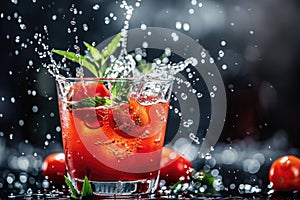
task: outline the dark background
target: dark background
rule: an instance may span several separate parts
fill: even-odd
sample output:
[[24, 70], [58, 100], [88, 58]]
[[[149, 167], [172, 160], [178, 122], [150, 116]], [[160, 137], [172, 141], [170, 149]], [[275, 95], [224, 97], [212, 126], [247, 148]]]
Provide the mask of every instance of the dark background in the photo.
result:
[[[300, 39], [299, 35], [300, 5], [298, 0], [259, 0], [247, 1], [239, 0], [217, 1], [199, 1], [193, 6], [193, 1], [171, 0], [142, 0], [140, 8], [136, 8], [130, 24], [131, 28], [139, 27], [144, 23], [148, 26], [163, 27], [181, 31], [198, 41], [214, 57], [224, 80], [228, 101], [228, 111], [224, 129], [219, 144], [221, 150], [229, 145], [243, 146], [244, 141], [249, 141], [254, 145], [243, 148], [236, 148], [238, 153], [243, 152], [264, 152], [266, 170], [272, 161], [281, 155], [289, 153], [298, 155], [300, 129], [299, 125], [300, 99], [300, 78], [299, 58]], [[83, 52], [82, 41], [99, 43], [110, 36], [120, 31], [124, 17], [119, 6], [120, 2], [99, 0], [74, 1], [47, 0], [0, 0], [0, 71], [0, 168], [38, 172], [43, 158], [48, 154], [52, 152], [62, 151], [57, 102], [54, 79], [41, 64], [49, 62], [49, 58], [40, 58], [35, 50], [42, 51], [44, 46], [35, 39], [35, 34], [41, 34], [42, 41], [50, 48], [67, 49], [74, 49], [74, 45], [78, 45]], [[23, 157], [30, 161], [38, 162], [23, 169], [14, 160]], [[190, 30], [176, 29], [175, 25], [177, 21], [190, 24]], [[9, 170], [4, 172], [0, 181], [4, 183]], [[115, 21], [109, 16], [111, 12], [119, 18]], [[219, 57], [219, 50], [224, 50], [225, 57]], [[105, 24], [105, 17], [110, 17], [111, 23]], [[262, 177], [266, 177], [266, 171], [260, 171]], [[227, 64], [227, 70], [222, 69], [223, 64]], [[226, 45], [222, 46], [221, 41], [226, 41]], [[84, 24], [88, 25], [88, 30], [84, 29]], [[48, 35], [44, 32], [47, 25]], [[78, 44], [74, 39], [78, 35]], [[94, 8], [97, 3], [101, 8]], [[75, 25], [70, 22], [75, 19]]]

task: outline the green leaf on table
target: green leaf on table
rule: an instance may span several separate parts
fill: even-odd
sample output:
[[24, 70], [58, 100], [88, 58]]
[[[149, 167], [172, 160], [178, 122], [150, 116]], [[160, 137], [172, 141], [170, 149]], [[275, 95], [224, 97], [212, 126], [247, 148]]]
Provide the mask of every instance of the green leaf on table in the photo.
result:
[[97, 77], [98, 77], [98, 74], [97, 67], [83, 56], [79, 54], [73, 53], [75, 52], [70, 52], [62, 50], [57, 50], [53, 49], [52, 52], [65, 57], [66, 58], [83, 66], [87, 68], [91, 73]]
[[68, 177], [66, 176], [64, 176], [66, 185], [70, 188], [71, 192], [71, 198], [78, 199], [80, 195], [79, 194]]
[[82, 190], [81, 196], [83, 197], [93, 195], [93, 191], [91, 183], [89, 181], [87, 176], [85, 176], [83, 185]]
[[90, 107], [107, 106], [108, 106], [112, 105], [112, 101], [109, 98], [96, 96], [97, 97], [89, 97], [82, 100], [73, 104], [70, 104], [68, 108], [69, 109], [83, 108]]

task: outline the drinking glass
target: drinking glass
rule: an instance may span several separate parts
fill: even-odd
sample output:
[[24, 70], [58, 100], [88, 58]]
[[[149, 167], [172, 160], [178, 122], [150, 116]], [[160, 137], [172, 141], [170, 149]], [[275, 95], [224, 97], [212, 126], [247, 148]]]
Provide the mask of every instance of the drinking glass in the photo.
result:
[[67, 78], [58, 76], [56, 80], [58, 95], [58, 100], [62, 133], [62, 137], [68, 175], [77, 190], [81, 191], [83, 183], [85, 177], [87, 177], [92, 186], [94, 195], [111, 196], [119, 195], [124, 196], [138, 195], [153, 193], [157, 187], [158, 183], [161, 153], [164, 141], [167, 122], [169, 105], [173, 82], [172, 80], [127, 78], [121, 79], [97, 78]]

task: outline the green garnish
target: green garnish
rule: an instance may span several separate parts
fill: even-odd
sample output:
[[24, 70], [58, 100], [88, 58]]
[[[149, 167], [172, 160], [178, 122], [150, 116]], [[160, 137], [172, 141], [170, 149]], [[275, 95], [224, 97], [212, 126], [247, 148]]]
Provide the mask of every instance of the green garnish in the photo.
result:
[[108, 106], [112, 105], [112, 101], [109, 99], [105, 97], [101, 97], [98, 96], [94, 97], [89, 97], [82, 100], [73, 104], [70, 104], [68, 108], [69, 109], [83, 108], [90, 107], [107, 106]]
[[93, 191], [91, 183], [89, 182], [87, 176], [85, 176], [83, 185], [82, 190], [81, 196], [84, 197], [84, 196], [88, 196], [93, 195]]
[[89, 182], [87, 176], [85, 176], [84, 180], [81, 194], [79, 194], [73, 185], [70, 179], [66, 176], [63, 177], [65, 177], [65, 181], [66, 185], [70, 188], [71, 192], [71, 198], [76, 199], [83, 199], [81, 198], [93, 195], [93, 191], [91, 183]]
[[67, 176], [64, 176], [66, 185], [70, 188], [71, 192], [71, 198], [78, 199], [80, 196], [76, 189], [75, 188], [70, 180]]
[[[56, 50], [55, 48], [52, 52], [61, 56], [67, 59], [77, 63], [82, 66], [83, 66], [92, 73], [95, 77], [100, 78], [107, 78], [110, 74], [110, 70], [113, 71], [114, 63], [108, 64], [107, 65], [107, 61], [112, 54], [117, 50], [121, 37], [120, 33], [115, 36], [107, 46], [107, 47], [100, 51], [95, 47], [86, 42], [83, 43], [87, 49], [84, 55], [77, 53], [61, 50]], [[126, 95], [130, 88], [129, 83], [121, 81], [119, 82], [115, 82], [111, 88], [112, 101], [117, 102], [129, 102]], [[72, 105], [71, 108], [91, 107], [95, 107], [100, 105], [107, 106], [112, 105], [112, 103], [109, 99], [105, 98], [100, 99], [92, 98], [88, 98], [82, 100], [82, 101]], [[135, 59], [137, 69], [143, 73], [146, 74], [150, 72], [152, 68], [152, 63], [147, 62], [144, 58], [140, 59]], [[158, 59], [162, 62], [164, 58], [168, 57], [167, 53], [163, 53]], [[139, 54], [133, 53], [129, 55], [134, 58]], [[116, 78], [120, 78], [120, 73]], [[132, 71], [128, 74], [132, 75]]]
[[101, 52], [96, 48], [84, 41], [84, 45], [87, 47], [88, 51], [87, 51], [85, 56], [72, 52], [70, 52], [62, 50], [55, 50], [57, 49], [52, 50], [52, 52], [62, 56], [87, 68], [92, 74], [98, 78], [105, 77], [105, 74], [106, 68], [105, 64], [108, 59], [116, 50], [118, 46], [121, 36], [119, 32], [112, 40], [108, 45], [106, 48], [104, 48]]

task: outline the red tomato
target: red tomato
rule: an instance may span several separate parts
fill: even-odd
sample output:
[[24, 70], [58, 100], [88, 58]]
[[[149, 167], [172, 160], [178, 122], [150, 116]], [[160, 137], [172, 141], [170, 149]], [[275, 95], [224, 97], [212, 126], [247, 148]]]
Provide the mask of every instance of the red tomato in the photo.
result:
[[64, 175], [66, 174], [66, 170], [65, 157], [64, 153], [53, 153], [46, 157], [43, 163], [42, 168], [42, 172], [45, 178], [49, 180], [52, 184], [57, 185], [66, 183], [65, 182]]
[[187, 179], [190, 175], [190, 170], [192, 166], [191, 162], [184, 157], [179, 154], [172, 149], [168, 147], [163, 147], [160, 167], [160, 177], [168, 183], [177, 183], [180, 178], [184, 177], [184, 178], [183, 182], [187, 180]]
[[300, 191], [300, 159], [294, 156], [285, 156], [278, 158], [271, 166], [269, 172], [269, 179], [273, 184], [273, 189], [277, 191]]
[[106, 87], [102, 82], [77, 82], [79, 83], [75, 83], [71, 88], [69, 100], [72, 101], [80, 101], [85, 98], [91, 97], [95, 97], [97, 96], [101, 97], [105, 97], [109, 98], [111, 96], [109, 91]]

